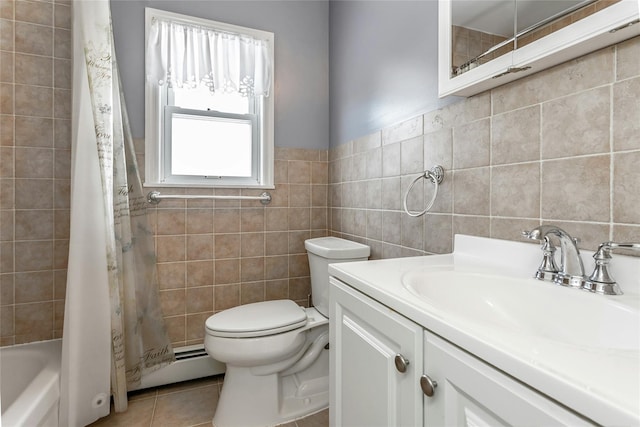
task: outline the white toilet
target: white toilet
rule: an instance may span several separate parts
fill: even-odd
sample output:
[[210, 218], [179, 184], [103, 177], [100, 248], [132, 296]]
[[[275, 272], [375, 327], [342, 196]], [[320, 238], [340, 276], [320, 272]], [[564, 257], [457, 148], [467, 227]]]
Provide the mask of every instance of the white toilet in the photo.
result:
[[328, 407], [329, 363], [328, 350], [329, 335], [328, 324], [328, 291], [329, 285], [328, 264], [341, 262], [362, 261], [367, 259], [370, 253], [370, 247], [358, 243], [333, 237], [305, 240], [310, 266], [312, 297], [315, 307], [304, 308], [289, 300], [276, 300], [243, 305], [226, 310], [209, 317], [206, 322], [205, 348], [208, 354], [216, 360], [226, 363], [226, 373], [223, 386], [213, 421], [214, 427], [235, 427], [272, 426], [298, 419]]

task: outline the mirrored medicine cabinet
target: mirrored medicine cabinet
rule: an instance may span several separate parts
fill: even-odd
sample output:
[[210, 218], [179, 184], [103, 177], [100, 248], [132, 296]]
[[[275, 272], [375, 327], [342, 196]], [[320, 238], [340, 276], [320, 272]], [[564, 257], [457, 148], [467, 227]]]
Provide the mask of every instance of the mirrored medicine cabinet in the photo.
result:
[[498, 86], [640, 34], [639, 7], [640, 1], [636, 0], [439, 0], [439, 97], [451, 95], [470, 96]]

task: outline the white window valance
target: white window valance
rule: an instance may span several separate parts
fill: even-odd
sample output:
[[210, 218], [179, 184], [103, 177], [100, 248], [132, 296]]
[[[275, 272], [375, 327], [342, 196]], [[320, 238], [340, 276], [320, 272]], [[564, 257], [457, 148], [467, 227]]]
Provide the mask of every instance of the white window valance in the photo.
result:
[[222, 31], [201, 26], [154, 18], [151, 23], [147, 44], [147, 79], [151, 82], [177, 88], [207, 86], [211, 91], [236, 92], [246, 96], [268, 96], [270, 91], [272, 67], [270, 62], [269, 45], [267, 41], [244, 34]]

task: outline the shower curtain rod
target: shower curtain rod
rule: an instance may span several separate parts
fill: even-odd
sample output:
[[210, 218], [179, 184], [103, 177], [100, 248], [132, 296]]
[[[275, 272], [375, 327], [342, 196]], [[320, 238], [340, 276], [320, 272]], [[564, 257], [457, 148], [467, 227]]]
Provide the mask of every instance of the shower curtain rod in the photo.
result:
[[162, 199], [203, 199], [226, 200], [258, 200], [264, 205], [269, 204], [272, 198], [269, 192], [264, 192], [258, 196], [211, 195], [161, 195], [159, 191], [152, 191], [148, 193], [147, 200], [151, 204], [159, 204]]

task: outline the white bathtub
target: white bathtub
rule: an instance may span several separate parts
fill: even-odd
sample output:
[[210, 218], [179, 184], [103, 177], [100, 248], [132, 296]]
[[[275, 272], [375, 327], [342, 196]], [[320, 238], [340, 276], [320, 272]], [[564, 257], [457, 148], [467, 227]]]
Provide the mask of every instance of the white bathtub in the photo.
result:
[[62, 344], [61, 340], [46, 341], [0, 348], [0, 386], [2, 427], [34, 427], [39, 426], [58, 427], [58, 405], [60, 393], [60, 382], [59, 378]]

